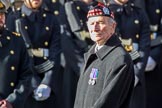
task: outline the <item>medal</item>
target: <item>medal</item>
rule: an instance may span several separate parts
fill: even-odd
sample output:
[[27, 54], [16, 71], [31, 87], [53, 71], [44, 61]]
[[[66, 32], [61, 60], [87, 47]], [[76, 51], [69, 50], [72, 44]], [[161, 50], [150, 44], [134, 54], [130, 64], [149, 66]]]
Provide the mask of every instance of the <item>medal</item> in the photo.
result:
[[99, 71], [97, 70], [99, 69], [93, 68], [92, 69], [92, 70], [90, 74], [90, 78], [88, 82], [89, 85], [95, 85], [97, 81]]

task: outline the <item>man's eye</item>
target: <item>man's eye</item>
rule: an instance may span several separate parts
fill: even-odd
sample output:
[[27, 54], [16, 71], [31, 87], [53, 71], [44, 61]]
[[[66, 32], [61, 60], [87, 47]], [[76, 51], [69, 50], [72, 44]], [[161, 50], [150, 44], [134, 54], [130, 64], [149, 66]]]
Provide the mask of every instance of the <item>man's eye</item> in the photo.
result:
[[102, 21], [100, 21], [99, 24], [104, 24], [104, 22]]
[[94, 23], [89, 23], [89, 25], [94, 25]]

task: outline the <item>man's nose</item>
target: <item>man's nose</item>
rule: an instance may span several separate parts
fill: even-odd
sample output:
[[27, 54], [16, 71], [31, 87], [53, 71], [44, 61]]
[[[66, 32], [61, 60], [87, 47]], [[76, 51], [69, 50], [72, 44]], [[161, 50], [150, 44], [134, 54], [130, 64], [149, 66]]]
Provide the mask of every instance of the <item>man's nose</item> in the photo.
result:
[[94, 30], [97, 31], [99, 30], [99, 26], [96, 22], [96, 24], [94, 24]]

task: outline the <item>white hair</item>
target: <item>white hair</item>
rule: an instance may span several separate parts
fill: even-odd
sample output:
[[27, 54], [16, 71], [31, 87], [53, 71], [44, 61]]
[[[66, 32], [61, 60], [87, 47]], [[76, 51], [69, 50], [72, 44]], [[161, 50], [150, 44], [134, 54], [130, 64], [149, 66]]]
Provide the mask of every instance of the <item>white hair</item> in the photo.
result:
[[108, 20], [109, 23], [116, 23], [116, 21], [112, 18], [109, 17]]

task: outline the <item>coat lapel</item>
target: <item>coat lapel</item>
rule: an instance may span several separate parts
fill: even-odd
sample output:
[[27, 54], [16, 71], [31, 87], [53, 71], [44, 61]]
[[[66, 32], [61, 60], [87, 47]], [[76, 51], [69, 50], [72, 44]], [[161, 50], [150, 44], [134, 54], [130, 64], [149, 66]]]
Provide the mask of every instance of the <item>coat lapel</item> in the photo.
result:
[[104, 57], [108, 54], [115, 48], [120, 45], [121, 45], [121, 43], [117, 36], [115, 35], [113, 35], [106, 43], [100, 50], [95, 53], [95, 48], [96, 44], [93, 45], [90, 50], [86, 53], [85, 53], [84, 57], [85, 61], [84, 70], [84, 72], [87, 68], [94, 60], [99, 58], [100, 60], [104, 59]]

